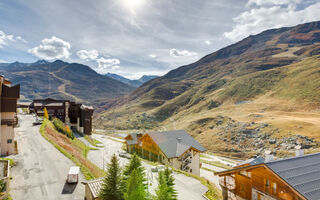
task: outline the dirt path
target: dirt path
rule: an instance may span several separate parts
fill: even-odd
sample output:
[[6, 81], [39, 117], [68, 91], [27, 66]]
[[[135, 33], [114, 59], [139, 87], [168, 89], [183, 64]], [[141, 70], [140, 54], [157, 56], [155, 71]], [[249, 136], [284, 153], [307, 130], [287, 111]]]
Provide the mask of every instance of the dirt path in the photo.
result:
[[63, 79], [57, 76], [55, 73], [58, 73], [65, 69], [68, 66], [65, 66], [54, 72], [49, 72], [51, 76], [52, 75], [55, 78], [61, 81], [62, 82], [64, 83], [58, 87], [58, 91], [67, 96], [71, 98], [77, 102], [81, 102], [83, 100], [67, 92], [66, 91], [66, 87], [67, 85], [71, 85], [71, 82], [68, 80]]

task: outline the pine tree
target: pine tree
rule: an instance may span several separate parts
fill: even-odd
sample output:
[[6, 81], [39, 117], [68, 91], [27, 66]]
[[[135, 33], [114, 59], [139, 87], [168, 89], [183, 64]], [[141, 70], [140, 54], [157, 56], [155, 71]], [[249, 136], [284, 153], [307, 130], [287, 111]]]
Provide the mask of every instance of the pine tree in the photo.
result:
[[140, 173], [139, 170], [140, 169], [134, 169], [131, 174], [129, 178], [126, 183], [126, 191], [124, 195], [124, 199], [127, 200], [146, 200], [147, 198], [147, 194], [146, 189], [143, 183], [143, 178]]
[[111, 163], [109, 165], [108, 163], [107, 171], [107, 175], [104, 180], [101, 191], [99, 196], [101, 200], [122, 200], [123, 198], [123, 194], [121, 188], [121, 180], [122, 182], [121, 173], [121, 169], [120, 169], [117, 157], [114, 154], [111, 159]]
[[166, 169], [164, 171], [164, 175], [167, 187], [168, 187], [168, 191], [170, 194], [170, 196], [171, 198], [167, 200], [177, 200], [177, 193], [175, 189], [174, 188], [174, 178], [172, 174], [172, 172], [167, 166]]
[[159, 171], [158, 176], [158, 186], [155, 192], [156, 194], [156, 195], [154, 199], [155, 200], [169, 200], [171, 199], [170, 192], [168, 191], [169, 189], [167, 185], [167, 184], [164, 172], [163, 171]]
[[44, 118], [49, 119], [48, 111], [47, 111], [46, 107], [43, 109], [44, 113]]
[[130, 160], [130, 162], [126, 165], [124, 170], [123, 173], [123, 182], [122, 188], [124, 192], [126, 189], [126, 183], [129, 178], [131, 174], [134, 170], [138, 170], [137, 171], [142, 179], [143, 184], [146, 189], [147, 187], [146, 183], [145, 185], [146, 180], [145, 177], [144, 168], [142, 166], [141, 161], [137, 154], [133, 154], [133, 155]]

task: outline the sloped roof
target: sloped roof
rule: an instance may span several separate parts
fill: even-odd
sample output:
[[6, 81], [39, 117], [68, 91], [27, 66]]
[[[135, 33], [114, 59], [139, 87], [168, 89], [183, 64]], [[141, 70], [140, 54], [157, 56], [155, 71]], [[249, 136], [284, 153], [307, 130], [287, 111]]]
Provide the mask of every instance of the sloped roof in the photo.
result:
[[131, 134], [130, 134], [132, 138], [132, 140], [127, 140], [127, 142], [126, 140], [127, 144], [131, 145], [132, 144], [138, 144], [137, 134], [139, 133], [133, 133]]
[[175, 130], [177, 131], [156, 132], [152, 132], [148, 133], [148, 134], [158, 146], [161, 150], [166, 156], [167, 158], [171, 158], [178, 157], [187, 150], [192, 147], [196, 149], [201, 152], [204, 152], [206, 149], [199, 144], [196, 140], [185, 131], [183, 130]]
[[264, 163], [271, 169], [271, 170], [279, 176], [290, 185], [297, 191], [307, 199], [310, 200], [320, 200], [320, 153], [316, 153], [302, 156], [279, 160]]
[[237, 166], [240, 166], [246, 164], [253, 165], [260, 164], [265, 162], [265, 159], [263, 157], [257, 156], [259, 157], [249, 159], [242, 162]]
[[103, 182], [103, 178], [98, 178], [100, 179], [95, 179], [91, 181], [85, 183], [83, 184], [87, 184], [89, 188], [91, 193], [92, 193], [93, 198], [95, 199], [99, 197], [99, 194], [102, 188]]

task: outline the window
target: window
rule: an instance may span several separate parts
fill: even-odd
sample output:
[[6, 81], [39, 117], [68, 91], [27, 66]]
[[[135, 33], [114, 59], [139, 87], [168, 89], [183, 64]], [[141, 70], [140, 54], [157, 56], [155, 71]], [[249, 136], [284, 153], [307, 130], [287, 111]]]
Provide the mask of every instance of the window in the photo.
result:
[[12, 143], [12, 139], [8, 139], [7, 142], [8, 144]]
[[272, 194], [276, 195], [277, 191], [277, 185], [278, 184], [274, 183], [272, 185]]
[[269, 192], [270, 181], [267, 179], [265, 179], [265, 192]]
[[244, 176], [251, 178], [251, 172], [245, 171], [240, 171], [239, 173]]

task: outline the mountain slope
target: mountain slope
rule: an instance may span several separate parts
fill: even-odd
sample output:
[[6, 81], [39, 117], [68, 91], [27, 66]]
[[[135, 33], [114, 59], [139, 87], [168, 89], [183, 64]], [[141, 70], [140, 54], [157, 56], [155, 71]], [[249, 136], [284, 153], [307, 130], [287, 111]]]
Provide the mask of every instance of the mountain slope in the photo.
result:
[[133, 90], [134, 88], [121, 82], [104, 76], [97, 73], [89, 67], [81, 64], [64, 62], [60, 60], [53, 62], [49, 62], [42, 60], [32, 63], [21, 63], [17, 62], [8, 64], [2, 64], [0, 68], [0, 74], [2, 74], [15, 84], [21, 84], [21, 94], [24, 99], [31, 100], [37, 98], [44, 98], [48, 97], [50, 89], [50, 97], [54, 98], [76, 100], [74, 101], [93, 104], [103, 101], [106, 102], [117, 97], [123, 96]]
[[[263, 139], [287, 135], [292, 136], [299, 134], [314, 138], [320, 142], [319, 112], [320, 106], [320, 56], [320, 22], [313, 22], [291, 27], [268, 30], [256, 35], [248, 37], [236, 43], [204, 57], [194, 63], [180, 67], [159, 78], [154, 79], [141, 86], [128, 96], [110, 104], [105, 105], [100, 114], [96, 115], [95, 127], [108, 127], [112, 125], [103, 119], [114, 117], [108, 109], [114, 107], [117, 117], [117, 127], [122, 128], [139, 128], [172, 129], [182, 128], [187, 130], [207, 148], [213, 151], [224, 152], [230, 152], [230, 150], [241, 153], [245, 150], [256, 153], [258, 149], [269, 148], [268, 141], [262, 141], [263, 147], [250, 145], [260, 142], [241, 138], [242, 131], [256, 127], [246, 125], [257, 123], [268, 124], [267, 129], [259, 128], [258, 134], [269, 134]], [[230, 137], [240, 137], [241, 141], [233, 141], [219, 136], [219, 134]], [[285, 146], [282, 151], [288, 151]], [[234, 129], [230, 127], [238, 127]]]
[[140, 79], [134, 80], [128, 79], [122, 76], [116, 74], [110, 73], [106, 73], [108, 74], [104, 74], [107, 76], [114, 79], [122, 82], [126, 84], [130, 85], [134, 87], [138, 87], [145, 83], [146, 82], [153, 79], [159, 77], [157, 76], [147, 75], [143, 75]]

